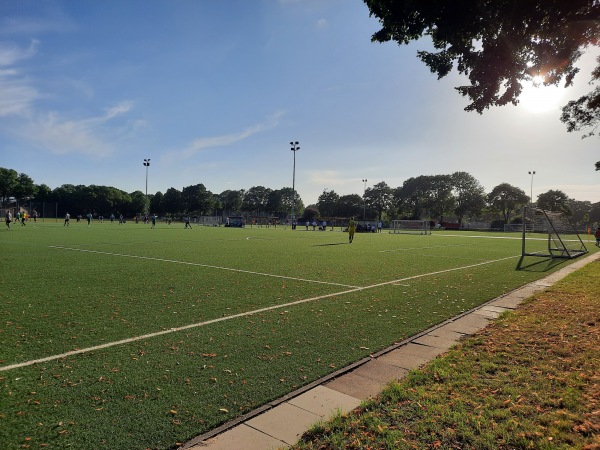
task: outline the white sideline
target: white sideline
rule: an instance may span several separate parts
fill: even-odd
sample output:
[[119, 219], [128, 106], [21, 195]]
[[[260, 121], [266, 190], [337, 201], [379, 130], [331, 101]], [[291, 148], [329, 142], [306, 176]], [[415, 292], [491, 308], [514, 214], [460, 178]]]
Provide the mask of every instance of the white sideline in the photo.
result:
[[90, 352], [154, 337], [208, 325], [220, 322], [287, 307], [351, 293], [383, 286], [396, 284], [406, 281], [480, 266], [521, 257], [521, 255], [517, 255], [489, 261], [433, 272], [422, 274], [362, 287], [357, 287], [343, 291], [300, 300], [279, 305], [276, 305], [255, 310], [214, 319], [203, 322], [196, 323], [129, 338], [82, 349], [74, 350], [55, 355], [0, 367], [0, 372], [7, 371], [40, 363], [47, 362], [75, 355]]

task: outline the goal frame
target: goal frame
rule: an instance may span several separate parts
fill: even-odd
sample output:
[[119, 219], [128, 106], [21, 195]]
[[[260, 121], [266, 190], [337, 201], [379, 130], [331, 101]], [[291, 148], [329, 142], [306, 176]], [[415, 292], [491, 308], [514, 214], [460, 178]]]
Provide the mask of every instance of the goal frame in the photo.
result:
[[391, 226], [389, 233], [392, 234], [408, 234], [431, 235], [431, 229], [429, 220], [403, 220], [397, 219], [392, 221]]
[[[528, 207], [523, 207], [522, 242], [522, 258], [526, 256], [572, 259], [588, 253], [588, 250], [577, 231], [564, 214], [545, 210], [540, 208]], [[528, 252], [526, 244], [527, 238], [527, 221], [526, 219], [528, 209], [533, 214], [544, 219], [547, 227], [547, 252]], [[567, 241], [563, 238], [565, 234], [576, 236], [577, 240], [568, 242], [575, 243], [571, 245], [566, 245]], [[558, 229], [557, 223], [560, 219], [567, 227], [567, 229]]]

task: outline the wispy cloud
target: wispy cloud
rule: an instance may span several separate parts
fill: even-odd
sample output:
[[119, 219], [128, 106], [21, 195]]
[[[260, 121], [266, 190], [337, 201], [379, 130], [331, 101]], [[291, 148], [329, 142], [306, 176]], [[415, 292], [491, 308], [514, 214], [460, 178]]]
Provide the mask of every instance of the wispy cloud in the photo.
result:
[[317, 29], [324, 29], [328, 27], [328, 22], [326, 19], [322, 18], [316, 21], [316, 25]]
[[187, 146], [179, 151], [171, 152], [170, 156], [177, 156], [181, 158], [186, 159], [191, 157], [202, 151], [213, 148], [231, 145], [244, 140], [252, 136], [267, 130], [275, 128], [284, 114], [284, 112], [280, 111], [266, 118], [264, 122], [249, 127], [239, 132], [218, 136], [200, 138], [196, 139]]
[[23, 48], [13, 44], [0, 42], [0, 117], [4, 117], [14, 115], [22, 116], [26, 115], [30, 112], [32, 103], [39, 95], [37, 91], [30, 83], [14, 66], [19, 61], [31, 58], [36, 54], [39, 41], [33, 39], [28, 47]]
[[107, 109], [103, 115], [79, 120], [63, 119], [58, 113], [53, 112], [42, 115], [31, 121], [19, 129], [20, 138], [26, 140], [39, 147], [57, 154], [80, 154], [98, 157], [104, 157], [110, 155], [115, 149], [111, 142], [117, 136], [106, 136], [105, 125], [110, 121], [130, 111], [133, 105], [129, 102], [123, 102]]
[[0, 42], [0, 66], [9, 66], [15, 64], [17, 61], [30, 58], [37, 52], [37, 48], [39, 45], [39, 41], [34, 39], [31, 42], [29, 46], [25, 48], [20, 47], [13, 43]]

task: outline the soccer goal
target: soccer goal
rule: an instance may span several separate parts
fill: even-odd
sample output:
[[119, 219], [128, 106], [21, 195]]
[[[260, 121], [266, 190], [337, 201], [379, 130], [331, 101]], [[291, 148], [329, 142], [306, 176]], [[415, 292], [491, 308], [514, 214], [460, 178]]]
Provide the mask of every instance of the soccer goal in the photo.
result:
[[200, 227], [200, 225], [205, 226], [221, 226], [222, 222], [222, 217], [218, 216], [201, 216], [197, 218], [197, 223]]
[[524, 223], [518, 223], [504, 224], [504, 232], [522, 232], [524, 225], [527, 232], [531, 232], [535, 231], [533, 223], [526, 222]]
[[391, 229], [389, 233], [398, 234], [419, 234], [424, 235], [431, 234], [430, 227], [430, 222], [427, 220], [393, 220]]
[[[548, 211], [538, 208], [529, 208], [525, 207], [523, 217], [526, 219], [522, 225], [522, 256], [533, 256], [557, 258], [575, 258], [589, 252], [576, 230], [569, 221], [565, 213], [559, 212]], [[527, 234], [526, 223], [532, 224], [534, 233]]]

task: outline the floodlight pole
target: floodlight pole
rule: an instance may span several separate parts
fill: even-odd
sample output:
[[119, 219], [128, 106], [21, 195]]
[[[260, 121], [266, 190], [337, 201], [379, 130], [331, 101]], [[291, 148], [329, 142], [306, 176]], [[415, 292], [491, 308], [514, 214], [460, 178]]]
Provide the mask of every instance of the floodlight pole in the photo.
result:
[[535, 171], [529, 171], [528, 174], [531, 175], [530, 195], [530, 204], [533, 205], [533, 196], [532, 192], [533, 182], [533, 178], [536, 173]]
[[366, 184], [368, 180], [366, 179], [362, 179], [363, 184], [364, 182], [363, 199], [363, 221], [367, 220], [366, 219]]
[[146, 167], [146, 188], [145, 190], [146, 200], [148, 196], [148, 169], [150, 165], [150, 159], [144, 159], [143, 165]]
[[294, 141], [290, 142], [291, 147], [291, 151], [293, 152], [293, 185], [292, 190], [293, 188], [292, 197], [292, 227], [295, 220], [295, 164], [295, 159], [296, 152], [301, 148], [298, 146], [299, 142], [297, 141]]

